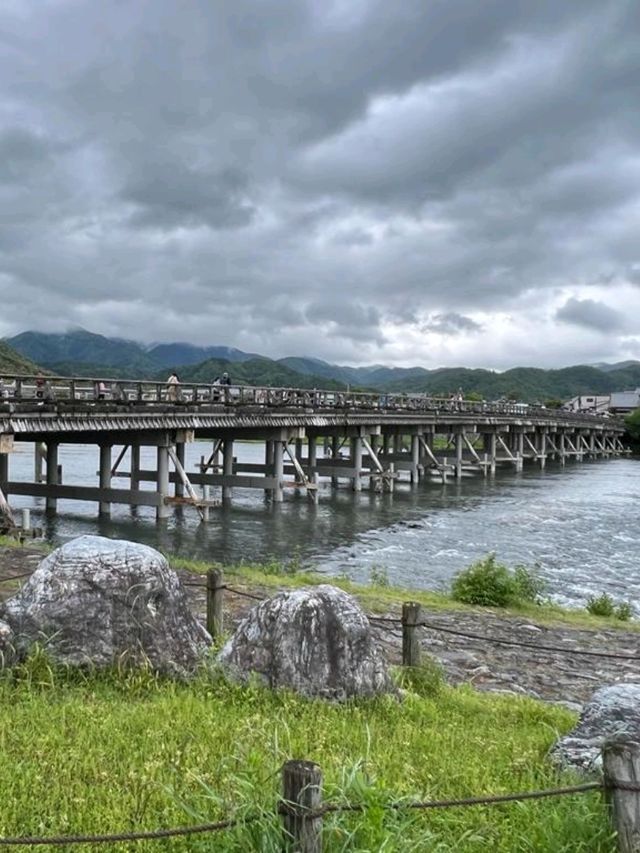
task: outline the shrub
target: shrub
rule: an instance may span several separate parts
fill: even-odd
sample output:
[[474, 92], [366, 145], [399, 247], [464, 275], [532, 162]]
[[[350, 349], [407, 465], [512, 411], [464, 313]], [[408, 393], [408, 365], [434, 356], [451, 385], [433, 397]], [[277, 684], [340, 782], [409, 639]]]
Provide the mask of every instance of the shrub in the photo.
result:
[[505, 565], [497, 563], [495, 554], [490, 554], [454, 576], [451, 592], [453, 598], [464, 603], [486, 606], [505, 607], [512, 600], [514, 593], [514, 582], [513, 577]]
[[505, 607], [510, 604], [527, 603], [539, 603], [541, 595], [545, 588], [545, 583], [535, 569], [529, 569], [524, 565], [516, 566], [512, 573], [506, 566], [497, 562], [495, 554], [490, 554], [457, 574], [452, 583], [451, 593], [453, 598], [464, 603], [484, 606]]
[[542, 595], [546, 588], [546, 584], [539, 574], [539, 566], [537, 563], [532, 570], [523, 565], [519, 565], [514, 568], [513, 580], [514, 586], [514, 598], [519, 601], [526, 602], [539, 603]]
[[613, 617], [621, 621], [629, 621], [632, 616], [632, 606], [627, 602], [622, 602], [616, 603], [612, 597], [605, 593], [595, 597], [590, 597], [587, 602], [586, 607], [587, 611], [593, 615], [603, 617]]
[[596, 597], [590, 597], [587, 602], [586, 607], [587, 611], [593, 615], [604, 617], [610, 617], [614, 615], [615, 604], [613, 599], [608, 594], [604, 593]]
[[373, 564], [369, 573], [369, 581], [372, 587], [373, 586], [384, 588], [389, 587], [390, 584], [386, 567]]
[[631, 605], [627, 602], [621, 602], [616, 605], [614, 612], [615, 618], [621, 621], [629, 621], [632, 616], [632, 609]]

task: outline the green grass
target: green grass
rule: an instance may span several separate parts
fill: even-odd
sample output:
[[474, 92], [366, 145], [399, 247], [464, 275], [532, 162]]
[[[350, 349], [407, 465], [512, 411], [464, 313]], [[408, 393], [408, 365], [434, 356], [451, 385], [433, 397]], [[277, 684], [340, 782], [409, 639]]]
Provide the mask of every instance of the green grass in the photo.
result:
[[216, 835], [104, 848], [143, 851], [279, 851], [279, 821], [275, 814], [281, 764], [290, 757], [316, 760], [324, 770], [326, 799], [368, 803], [364, 814], [333, 815], [324, 819], [326, 851], [458, 851], [608, 853], [614, 849], [603, 806], [597, 793], [525, 803], [430, 812], [384, 812], [382, 805], [403, 798], [431, 799], [542, 788], [573, 782], [573, 777], [558, 776], [544, 757], [559, 732], [568, 731], [575, 718], [566, 710], [522, 698], [481, 695], [469, 689], [440, 688], [433, 696], [408, 695], [402, 703], [390, 697], [338, 706], [254, 687], [234, 687], [213, 674], [189, 684], [162, 682], [148, 673], [87, 675], [53, 670], [39, 654], [13, 675], [0, 678], [0, 734], [2, 753], [0, 835], [104, 832], [165, 827], [262, 812], [260, 822]]

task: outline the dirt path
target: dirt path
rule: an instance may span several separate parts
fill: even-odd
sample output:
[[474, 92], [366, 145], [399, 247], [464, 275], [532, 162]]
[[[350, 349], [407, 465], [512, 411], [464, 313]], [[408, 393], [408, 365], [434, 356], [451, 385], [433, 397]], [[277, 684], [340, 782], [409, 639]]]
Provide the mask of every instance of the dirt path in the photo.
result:
[[[480, 610], [471, 612], [449, 611], [425, 611], [422, 617], [437, 626], [475, 635], [480, 638], [463, 637], [425, 628], [421, 629], [423, 650], [440, 661], [450, 684], [470, 683], [477, 689], [527, 695], [545, 700], [580, 705], [600, 686], [620, 681], [640, 681], [640, 633], [619, 629], [588, 630], [544, 625], [523, 617], [502, 615]], [[15, 548], [0, 547], [0, 597], [4, 599], [14, 592], [24, 579], [6, 580], [33, 571], [42, 558], [42, 553], [33, 547]], [[373, 624], [373, 631], [390, 662], [399, 663], [401, 655], [401, 633], [397, 625]], [[180, 570], [179, 575], [187, 585], [187, 593], [195, 613], [204, 620], [205, 605], [204, 577]], [[225, 596], [225, 619], [229, 628], [238, 623], [256, 602], [227, 592]], [[239, 590], [263, 597], [274, 594], [272, 590], [247, 585], [236, 577], [227, 581]], [[573, 649], [604, 652], [615, 655], [637, 656], [637, 661], [574, 654]], [[492, 642], [491, 638], [528, 643], [535, 647], [502, 645]], [[558, 647], [561, 651], [540, 650], [541, 645]], [[398, 617], [397, 611], [382, 615]]]

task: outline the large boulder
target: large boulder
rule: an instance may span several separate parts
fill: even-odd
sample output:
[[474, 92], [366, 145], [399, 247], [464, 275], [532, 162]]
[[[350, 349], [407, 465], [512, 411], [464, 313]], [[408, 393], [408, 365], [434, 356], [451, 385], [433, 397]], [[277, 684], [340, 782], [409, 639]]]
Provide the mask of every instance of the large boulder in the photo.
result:
[[150, 665], [156, 672], [181, 677], [193, 672], [211, 643], [211, 638], [191, 613], [178, 577], [161, 554], [148, 546], [96, 536], [82, 536], [58, 548], [42, 562], [17, 595], [7, 601], [2, 615], [13, 631], [18, 652], [23, 656], [34, 643], [42, 643], [54, 661], [71, 665], [103, 667], [118, 663], [129, 666]]
[[371, 696], [395, 690], [385, 664], [373, 641], [368, 620], [356, 601], [343, 591], [328, 584], [315, 587], [284, 592], [255, 606], [220, 652], [218, 660], [231, 677], [244, 682], [257, 675], [267, 686], [289, 688], [306, 696], [340, 700], [360, 696]]
[[15, 639], [10, 625], [4, 621], [0, 620], [0, 669], [11, 666], [15, 661]]
[[577, 725], [569, 734], [559, 739], [552, 749], [550, 754], [555, 763], [563, 767], [589, 772], [598, 772], [602, 769], [601, 751], [604, 740], [615, 735], [627, 735], [634, 740], [640, 740], [640, 683], [622, 683], [598, 689], [584, 707]]

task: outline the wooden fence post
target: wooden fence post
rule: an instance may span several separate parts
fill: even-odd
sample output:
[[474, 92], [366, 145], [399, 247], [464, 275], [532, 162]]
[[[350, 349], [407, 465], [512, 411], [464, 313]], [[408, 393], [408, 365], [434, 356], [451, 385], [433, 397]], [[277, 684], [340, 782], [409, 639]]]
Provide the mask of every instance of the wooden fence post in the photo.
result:
[[222, 635], [223, 631], [223, 605], [224, 583], [224, 574], [222, 570], [218, 569], [212, 569], [207, 572], [206, 626], [214, 641]]
[[313, 762], [301, 760], [291, 760], [284, 763], [282, 774], [283, 799], [281, 805], [285, 837], [285, 849], [295, 853], [322, 853], [322, 816], [317, 814], [322, 804], [322, 772], [320, 767]]
[[404, 602], [402, 608], [402, 660], [403, 666], [410, 667], [415, 667], [419, 665], [420, 661], [420, 644], [416, 626], [420, 619], [421, 604], [414, 602]]
[[[620, 853], [636, 853], [640, 850], [640, 744], [628, 735], [621, 734], [607, 739], [603, 745], [603, 764], [605, 791], [605, 798], [610, 807], [613, 826], [617, 834], [617, 848]], [[639, 790], [626, 790], [621, 787], [617, 787], [617, 783], [629, 783], [636, 786]]]

